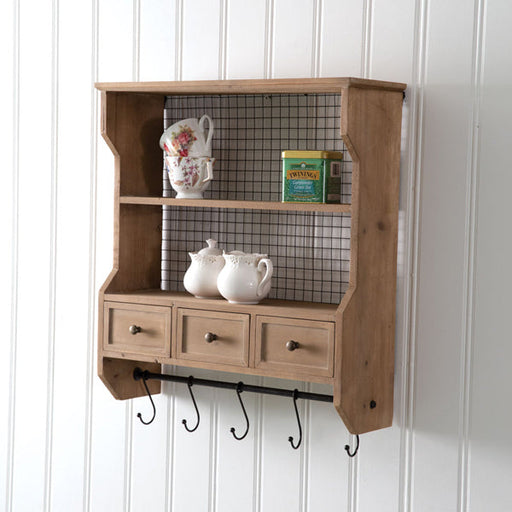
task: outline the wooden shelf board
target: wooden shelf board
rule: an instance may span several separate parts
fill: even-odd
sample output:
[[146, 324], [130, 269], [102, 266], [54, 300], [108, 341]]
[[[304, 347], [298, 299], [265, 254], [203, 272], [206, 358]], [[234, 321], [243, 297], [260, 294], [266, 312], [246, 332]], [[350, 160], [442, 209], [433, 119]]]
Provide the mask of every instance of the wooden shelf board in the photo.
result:
[[238, 80], [211, 80], [164, 82], [110, 82], [96, 83], [95, 87], [101, 91], [118, 92], [150, 93], [168, 95], [225, 94], [300, 93], [339, 93], [341, 88], [351, 87], [395, 91], [404, 91], [407, 84], [392, 82], [348, 77], [344, 78], [330, 77], [322, 78], [298, 79]]
[[198, 299], [186, 292], [173, 292], [154, 289], [152, 290], [141, 290], [125, 292], [107, 292], [104, 296], [104, 301], [125, 302], [135, 304], [143, 304], [169, 306], [178, 305], [182, 307], [215, 311], [228, 311], [240, 313], [280, 316], [311, 319], [325, 321], [334, 321], [339, 304], [331, 304], [270, 299], [265, 299], [257, 305], [241, 305], [231, 304], [222, 298], [216, 299]]
[[182, 199], [159, 197], [120, 196], [120, 204], [145, 205], [162, 205], [186, 207], [219, 208], [269, 210], [327, 212], [351, 213], [351, 204], [334, 204], [312, 203], [287, 203], [267, 201], [222, 200], [208, 199]]

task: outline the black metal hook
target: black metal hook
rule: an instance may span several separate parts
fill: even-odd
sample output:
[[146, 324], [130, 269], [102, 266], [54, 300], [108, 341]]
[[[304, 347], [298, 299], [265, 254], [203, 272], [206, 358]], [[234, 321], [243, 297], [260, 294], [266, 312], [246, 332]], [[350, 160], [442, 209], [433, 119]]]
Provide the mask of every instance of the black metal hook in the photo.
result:
[[187, 384], [190, 395], [196, 412], [197, 418], [197, 422], [195, 426], [196, 427], [190, 428], [187, 426], [187, 420], [185, 419], [182, 420], [182, 423], [187, 431], [189, 432], [193, 432], [198, 428], [200, 421], [200, 416], [196, 401], [193, 393], [191, 387], [192, 389], [193, 381], [193, 376], [189, 376]]
[[298, 397], [298, 389], [294, 389], [293, 394], [293, 402], [299, 430], [299, 439], [296, 445], [294, 444], [294, 440], [292, 436], [291, 435], [288, 439], [293, 449], [297, 449], [300, 447], [302, 440], [302, 430], [300, 418], [298, 411], [297, 404], [296, 402]]
[[237, 385], [236, 392], [246, 421], [246, 425], [247, 425], [245, 433], [241, 436], [237, 436], [235, 432], [235, 428], [231, 427], [230, 431], [235, 439], [237, 440], [241, 440], [245, 438], [249, 431], [249, 420], [242, 400], [240, 395], [243, 391], [243, 382], [239, 382]]
[[350, 447], [347, 443], [344, 448], [347, 453], [349, 457], [353, 457], [357, 454], [359, 447], [359, 436], [360, 435], [356, 434], [356, 447], [352, 454], [351, 452], [350, 454]]
[[156, 408], [150, 392], [146, 383], [147, 379], [147, 374], [139, 369], [134, 369], [134, 379], [138, 380], [142, 378], [142, 382], [149, 398], [153, 409], [153, 415], [151, 419], [147, 422], [142, 419], [142, 415], [140, 412], [136, 415], [144, 425], [148, 425], [152, 423], [156, 416]]

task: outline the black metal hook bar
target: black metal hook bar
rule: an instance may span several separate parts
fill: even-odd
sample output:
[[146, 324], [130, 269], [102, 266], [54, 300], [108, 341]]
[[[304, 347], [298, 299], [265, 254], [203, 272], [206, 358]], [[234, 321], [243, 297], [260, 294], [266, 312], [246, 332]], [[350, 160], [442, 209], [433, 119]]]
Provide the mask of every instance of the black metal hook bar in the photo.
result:
[[138, 377], [137, 377], [134, 370], [134, 379], [138, 381], [141, 377], [142, 378], [142, 382], [149, 398], [153, 409], [153, 414], [152, 418], [148, 421], [144, 421], [141, 412], [137, 413], [137, 416], [141, 422], [145, 425], [148, 425], [152, 423], [156, 416], [156, 408], [150, 392], [147, 385], [146, 381], [147, 379], [145, 375], [140, 373]]
[[[154, 373], [136, 368], [132, 374], [137, 381], [141, 378], [148, 380], [152, 379], [173, 382], [180, 382], [186, 384], [188, 383], [188, 377], [173, 375]], [[244, 392], [249, 392], [280, 396], [290, 397], [292, 390], [288, 389], [274, 388], [254, 385], [242, 383]], [[238, 383], [234, 382], [217, 381], [206, 379], [194, 378], [194, 386], [206, 386], [225, 389], [237, 389]], [[332, 403], [333, 401], [333, 395], [328, 395], [301, 391], [297, 391], [297, 398]]]
[[291, 435], [288, 439], [293, 449], [297, 449], [300, 447], [302, 440], [302, 430], [300, 418], [298, 411], [297, 404], [298, 393], [298, 389], [294, 389], [293, 394], [293, 403], [297, 420], [298, 424], [299, 432], [299, 439], [296, 445], [294, 443], [294, 439]]
[[198, 427], [200, 422], [200, 415], [196, 401], [193, 393], [191, 388], [192, 388], [193, 383], [194, 379], [193, 376], [189, 376], [187, 384], [190, 395], [196, 412], [197, 420], [195, 427], [191, 428], [190, 429], [187, 425], [187, 420], [185, 419], [182, 420], [182, 423], [187, 431], [191, 433], [195, 431]]
[[352, 458], [353, 457], [357, 454], [359, 447], [359, 436], [360, 435], [356, 434], [356, 446], [355, 450], [351, 453], [350, 451], [350, 447], [347, 443], [344, 448], [348, 455], [348, 456]]
[[237, 385], [236, 391], [246, 422], [246, 430], [244, 434], [240, 436], [237, 436], [235, 432], [235, 428], [231, 427], [230, 431], [235, 439], [238, 440], [242, 440], [245, 438], [249, 431], [249, 421], [243, 402], [241, 398], [241, 394], [244, 390], [244, 383], [240, 381]]

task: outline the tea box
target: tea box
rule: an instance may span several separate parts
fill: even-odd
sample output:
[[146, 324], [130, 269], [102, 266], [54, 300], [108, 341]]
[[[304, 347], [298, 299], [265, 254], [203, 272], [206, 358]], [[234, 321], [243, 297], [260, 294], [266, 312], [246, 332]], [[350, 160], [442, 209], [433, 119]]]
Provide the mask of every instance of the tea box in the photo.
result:
[[342, 152], [326, 151], [282, 151], [283, 171], [282, 202], [330, 203], [340, 203], [341, 195], [341, 168]]

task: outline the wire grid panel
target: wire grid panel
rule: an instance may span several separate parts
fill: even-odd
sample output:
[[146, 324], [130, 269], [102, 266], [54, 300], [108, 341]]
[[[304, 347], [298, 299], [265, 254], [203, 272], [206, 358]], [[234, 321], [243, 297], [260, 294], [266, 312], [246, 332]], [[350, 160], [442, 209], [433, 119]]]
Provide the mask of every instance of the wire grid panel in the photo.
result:
[[239, 250], [249, 253], [266, 253], [273, 263], [274, 271], [269, 298], [339, 304], [348, 286], [350, 251], [350, 216], [346, 214], [310, 212], [208, 208], [184, 208], [164, 206], [163, 222], [162, 271], [162, 290], [183, 291], [183, 277], [190, 264], [189, 252], [197, 251], [206, 246], [206, 239], [212, 238], [218, 241], [218, 246], [226, 251]]
[[[168, 96], [165, 101], [164, 116], [164, 130], [181, 120], [193, 118], [198, 119], [205, 113], [213, 119], [214, 131], [212, 142], [212, 155], [216, 160], [214, 168], [214, 179], [204, 194], [207, 199], [281, 201], [282, 188], [281, 153], [285, 150], [343, 151], [341, 195], [341, 203], [351, 203], [351, 191], [352, 162], [349, 154], [341, 139], [340, 133], [341, 111], [341, 94], [275, 94], [270, 95], [222, 95]], [[174, 194], [165, 176], [164, 181], [164, 196], [170, 197]]]

